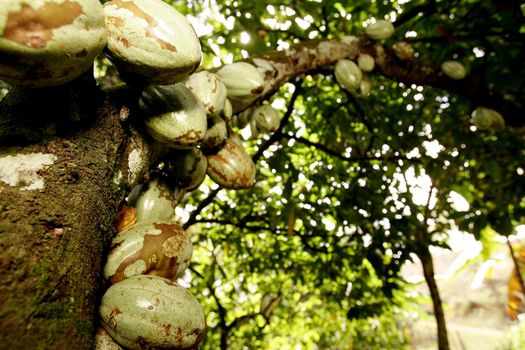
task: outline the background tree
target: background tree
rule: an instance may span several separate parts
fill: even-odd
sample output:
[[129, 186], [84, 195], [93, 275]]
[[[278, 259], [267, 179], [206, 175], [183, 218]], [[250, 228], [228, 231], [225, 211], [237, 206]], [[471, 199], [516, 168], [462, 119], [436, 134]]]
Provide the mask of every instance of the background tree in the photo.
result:
[[[195, 248], [191, 271], [184, 278], [207, 312], [209, 329], [202, 348], [292, 348], [298, 344], [306, 348], [340, 349], [349, 344], [381, 348], [399, 348], [406, 344], [401, 327], [391, 327], [406, 301], [400, 269], [415, 254], [421, 259], [434, 302], [440, 349], [449, 348], [428, 247], [446, 245], [446, 230], [454, 224], [480, 238], [487, 225], [507, 236], [521, 217], [524, 180], [522, 122], [523, 100], [523, 4], [511, 1], [399, 1], [383, 2], [293, 1], [243, 2], [218, 1], [172, 2], [176, 8], [205, 24], [198, 28], [205, 57], [202, 66], [207, 69], [243, 59], [272, 71], [260, 101], [269, 101], [282, 112], [281, 126], [275, 133], [245, 140], [257, 166], [257, 182], [251, 190], [227, 191], [208, 181], [191, 194], [177, 211], [178, 218], [193, 235]], [[148, 170], [160, 158], [156, 145], [136, 130], [142, 128], [133, 113], [137, 99], [133, 92], [111, 90], [111, 68], [98, 61], [99, 86], [88, 76], [67, 86], [25, 93], [12, 88], [1, 103], [0, 244], [2, 248], [0, 293], [1, 345], [6, 348], [89, 348], [92, 344], [96, 304], [103, 289], [99, 275], [108, 243], [114, 234], [113, 220], [130, 189], [147, 178]], [[377, 68], [368, 75], [373, 87], [367, 97], [340, 88], [333, 75], [333, 65], [341, 58], [355, 59], [359, 51], [374, 55]], [[508, 126], [502, 130], [478, 130], [471, 124], [471, 111], [480, 105], [501, 111]], [[362, 34], [372, 18], [392, 20], [397, 30], [386, 42], [376, 43]], [[439, 68], [442, 61], [457, 58], [468, 68], [467, 78], [457, 81], [446, 77]], [[37, 166], [20, 168], [15, 183], [6, 180], [20, 154], [39, 154]], [[404, 39], [416, 49], [414, 61], [397, 59], [391, 45]], [[450, 197], [459, 194], [469, 202], [469, 210], [457, 210]], [[353, 34], [360, 39], [351, 45], [338, 39]], [[369, 336], [376, 327], [382, 327], [384, 338]], [[45, 185], [42, 190], [31, 188], [40, 177]], [[331, 43], [329, 55], [322, 47]]]

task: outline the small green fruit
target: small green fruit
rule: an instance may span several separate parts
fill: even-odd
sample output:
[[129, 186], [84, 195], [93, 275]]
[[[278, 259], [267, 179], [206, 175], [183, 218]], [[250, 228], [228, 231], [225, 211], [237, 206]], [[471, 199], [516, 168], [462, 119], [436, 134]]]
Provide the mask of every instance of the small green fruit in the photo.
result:
[[227, 126], [225, 121], [219, 116], [215, 116], [208, 120], [208, 128], [205, 135], [204, 139], [202, 142], [202, 147], [206, 149], [211, 149], [219, 146], [226, 140], [227, 136]]
[[377, 20], [376, 22], [371, 24], [366, 27], [365, 31], [366, 35], [375, 40], [383, 40], [387, 39], [394, 33], [395, 29], [393, 25], [390, 21], [384, 20]]
[[255, 183], [255, 167], [251, 157], [244, 149], [238, 141], [231, 137], [224, 142], [219, 151], [208, 156], [208, 174], [213, 181], [226, 188], [233, 189], [249, 188]]
[[256, 108], [253, 112], [252, 119], [255, 123], [258, 130], [262, 132], [269, 132], [267, 133], [275, 132], [279, 127], [280, 123], [280, 119], [279, 112], [270, 105], [266, 104]]
[[358, 89], [362, 79], [362, 73], [358, 66], [353, 61], [345, 59], [341, 59], [336, 63], [335, 70], [335, 75], [337, 80], [345, 89], [349, 90], [353, 90]]
[[177, 202], [173, 196], [169, 187], [164, 181], [157, 179], [152, 179], [146, 183], [138, 197], [135, 205], [137, 218], [137, 222], [169, 221], [174, 215]]
[[186, 82], [186, 85], [203, 104], [207, 114], [210, 117], [218, 114], [222, 111], [226, 101], [227, 93], [226, 87], [217, 75], [206, 71], [201, 71], [190, 76]]
[[473, 111], [471, 115], [472, 119], [472, 123], [480, 130], [489, 130], [487, 129], [500, 130], [505, 128], [505, 121], [502, 115], [498, 112], [492, 109], [487, 108], [483, 107], [478, 107]]
[[168, 177], [170, 184], [176, 188], [183, 189], [190, 191], [199, 186], [204, 180], [206, 176], [207, 164], [206, 156], [197, 148], [193, 148], [188, 150], [180, 150], [172, 153], [167, 165], [168, 169]]
[[465, 78], [466, 74], [466, 70], [464, 66], [460, 62], [452, 60], [448, 61], [446, 61], [442, 63], [441, 68], [442, 72], [450, 78], [455, 80], [459, 80]]
[[253, 100], [264, 91], [264, 78], [254, 65], [244, 62], [237, 62], [223, 67], [216, 73], [227, 87], [228, 98], [233, 100], [242, 101], [249, 101]]
[[365, 97], [369, 95], [371, 90], [371, 84], [372, 86], [370, 79], [363, 77], [359, 87], [359, 94], [363, 97]]
[[364, 53], [360, 53], [358, 57], [358, 65], [362, 72], [371, 72], [374, 68], [375, 64], [375, 60], [374, 59], [371, 55]]

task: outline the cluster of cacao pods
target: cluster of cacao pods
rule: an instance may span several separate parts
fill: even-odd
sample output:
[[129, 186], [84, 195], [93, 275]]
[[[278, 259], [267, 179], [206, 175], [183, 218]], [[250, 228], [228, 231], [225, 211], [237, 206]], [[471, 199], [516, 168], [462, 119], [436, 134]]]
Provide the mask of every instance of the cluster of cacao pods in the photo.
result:
[[141, 82], [169, 83], [185, 78], [199, 66], [201, 58], [201, 50], [198, 38], [191, 26], [184, 16], [162, 1], [136, 0], [112, 0], [103, 5], [97, 0], [73, 0], [61, 1], [39, 0], [17, 0], [6, 2], [0, 9], [3, 28], [0, 38], [0, 53], [9, 58], [0, 61], [0, 79], [10, 84], [31, 87], [40, 87], [60, 85], [71, 81], [92, 67], [95, 58], [103, 51], [117, 67], [122, 78], [128, 83]]
[[[111, 285], [102, 297], [99, 309], [101, 323], [105, 332], [99, 331], [96, 337], [97, 349], [102, 350], [109, 344], [121, 346], [128, 349], [158, 348], [186, 349], [195, 348], [205, 335], [206, 327], [205, 315], [200, 305], [192, 294], [173, 280], [181, 276], [189, 264], [192, 253], [192, 245], [190, 236], [177, 224], [168, 220], [161, 221], [156, 218], [159, 214], [152, 211], [154, 219], [141, 216], [141, 220], [120, 232], [113, 240], [103, 272], [104, 276]], [[151, 196], [146, 190], [146, 196]]]
[[337, 62], [335, 66], [335, 77], [339, 84], [348, 91], [356, 91], [361, 96], [365, 97], [369, 95], [371, 88], [371, 80], [362, 72], [370, 72], [374, 69], [375, 63], [374, 58], [370, 55], [366, 53], [360, 53], [357, 59], [357, 63], [348, 59], [342, 59]]
[[[0, 9], [3, 29], [0, 36], [0, 54], [8, 58], [0, 60], [0, 79], [14, 85], [36, 88], [65, 84], [89, 70], [97, 56], [104, 52], [124, 82], [140, 92], [138, 106], [145, 128], [154, 141], [165, 147], [167, 155], [162, 161], [162, 167], [130, 202], [133, 208], [120, 225], [120, 231], [113, 241], [104, 269], [104, 276], [110, 285], [102, 297], [99, 311], [103, 328], [97, 334], [97, 348], [161, 348], [188, 349], [196, 347], [204, 335], [206, 327], [203, 311], [194, 297], [185, 289], [175, 282], [189, 265], [192, 249], [190, 236], [173, 220], [175, 209], [187, 191], [197, 188], [207, 175], [222, 187], [231, 189], [248, 188], [255, 183], [255, 168], [251, 157], [244, 149], [240, 140], [227, 125], [233, 114], [232, 102], [252, 102], [264, 91], [264, 78], [255, 66], [245, 61], [227, 65], [216, 72], [204, 71], [197, 72], [202, 56], [199, 39], [185, 16], [161, 0], [110, 0], [103, 5], [97, 0], [16, 0], [5, 3]], [[273, 132], [279, 125], [278, 115], [262, 105], [252, 123], [255, 131]]]

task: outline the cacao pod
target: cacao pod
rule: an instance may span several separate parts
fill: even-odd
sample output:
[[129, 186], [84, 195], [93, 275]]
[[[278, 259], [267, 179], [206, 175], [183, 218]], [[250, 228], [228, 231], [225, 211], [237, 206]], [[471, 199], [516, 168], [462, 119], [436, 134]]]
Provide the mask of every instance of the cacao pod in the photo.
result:
[[104, 277], [113, 284], [134, 276], [144, 274], [159, 276], [169, 278], [175, 278], [180, 277], [189, 265], [192, 254], [192, 246], [191, 237], [178, 224], [169, 223], [142, 222], [122, 232], [113, 239], [104, 269]]
[[204, 139], [202, 142], [202, 147], [208, 149], [214, 148], [220, 146], [224, 141], [227, 137], [227, 126], [225, 121], [219, 116], [214, 116], [208, 120], [208, 128], [205, 135]]
[[208, 156], [208, 174], [213, 181], [226, 188], [233, 189], [249, 188], [255, 183], [255, 167], [251, 157], [244, 149], [238, 140], [231, 137], [224, 142], [219, 151]]
[[414, 50], [412, 46], [409, 43], [405, 42], [398, 42], [393, 45], [393, 49], [397, 57], [401, 60], [411, 61], [414, 57]]
[[464, 78], [466, 75], [466, 70], [464, 66], [460, 62], [452, 60], [448, 61], [446, 61], [441, 64], [441, 68], [442, 72], [450, 78], [455, 80], [459, 80]]
[[159, 179], [152, 179], [145, 184], [141, 192], [138, 196], [135, 205], [136, 210], [137, 222], [167, 221], [173, 217], [175, 212], [175, 208], [178, 203], [178, 199], [174, 198], [170, 189], [164, 181]]
[[146, 127], [151, 136], [158, 141], [165, 144], [170, 147], [184, 149], [190, 148], [196, 146], [204, 137], [207, 126], [207, 120], [206, 113], [202, 105], [191, 91], [182, 84], [178, 83], [173, 85], [151, 85], [144, 89], [139, 100], [139, 106], [146, 117]]
[[362, 72], [371, 72], [374, 68], [375, 64], [375, 60], [374, 59], [371, 55], [364, 53], [360, 53], [358, 57], [358, 65]]
[[229, 121], [233, 114], [233, 108], [231, 102], [228, 100], [230, 99], [226, 99], [223, 111], [223, 115], [225, 119], [225, 121]]
[[0, 79], [10, 84], [30, 87], [34, 88], [61, 85], [73, 80], [91, 68], [95, 59], [105, 47], [107, 38], [104, 20], [104, 9], [98, 0], [71, 0], [67, 1], [3, 0], [0, 7]]
[[251, 122], [253, 114], [255, 107], [250, 107], [241, 112], [241, 113], [234, 116], [232, 122], [233, 126], [235, 126], [240, 129], [244, 128]]
[[335, 69], [335, 73], [336, 79], [345, 89], [349, 90], [353, 90], [358, 89], [362, 79], [362, 73], [358, 66], [353, 61], [345, 59], [340, 59], [336, 64]]
[[203, 104], [207, 114], [210, 117], [218, 114], [223, 110], [227, 95], [227, 88], [217, 75], [206, 71], [202, 71], [191, 75], [186, 82], [186, 85]]
[[223, 82], [227, 88], [227, 94], [229, 99], [240, 101], [253, 101], [257, 96], [263, 92], [264, 88], [264, 78], [254, 65], [244, 62], [237, 62], [225, 66], [220, 69], [217, 74]]
[[280, 122], [279, 112], [270, 105], [266, 104], [256, 108], [253, 112], [252, 116], [252, 120], [254, 121], [256, 125], [258, 130], [262, 132], [274, 132], [279, 128]]
[[472, 122], [478, 129], [483, 130], [493, 129], [494, 130], [500, 130], [505, 128], [505, 121], [502, 115], [498, 112], [493, 109], [482, 107], [478, 107], [471, 113]]
[[192, 190], [199, 186], [205, 179], [207, 167], [207, 160], [203, 153], [197, 148], [193, 148], [188, 150], [179, 150], [170, 154], [170, 158], [167, 164], [168, 180], [173, 187], [183, 189]]
[[368, 96], [370, 94], [371, 86], [371, 82], [369, 78], [363, 77], [359, 87], [359, 94], [364, 97]]
[[121, 77], [128, 83], [151, 84], [171, 84], [182, 80], [198, 68], [202, 57], [200, 42], [193, 28], [184, 15], [180, 13], [170, 5], [160, 0], [113, 0], [105, 3], [104, 9], [108, 34], [107, 56], [115, 65]]
[[204, 312], [195, 297], [187, 290], [171, 280], [156, 276], [137, 275], [111, 286], [102, 297], [99, 311], [102, 326], [118, 343], [127, 349], [197, 349], [199, 343], [206, 333], [206, 324]]
[[376, 22], [371, 24], [366, 27], [365, 31], [366, 35], [375, 40], [382, 40], [387, 39], [394, 33], [395, 29], [393, 25], [390, 21], [384, 20], [377, 20]]

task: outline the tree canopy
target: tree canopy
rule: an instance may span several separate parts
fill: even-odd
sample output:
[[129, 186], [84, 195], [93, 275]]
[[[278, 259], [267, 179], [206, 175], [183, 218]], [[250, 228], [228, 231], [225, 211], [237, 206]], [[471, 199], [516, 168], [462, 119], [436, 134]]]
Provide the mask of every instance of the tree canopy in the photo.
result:
[[[177, 218], [193, 236], [194, 249], [191, 266], [182, 279], [203, 306], [209, 327], [201, 349], [408, 349], [408, 339], [402, 324], [402, 314], [409, 304], [405, 280], [400, 276], [402, 266], [416, 257], [431, 264], [429, 246], [447, 247], [447, 230], [457, 227], [481, 240], [489, 227], [508, 237], [524, 215], [525, 176], [523, 127], [525, 5], [518, 1], [439, 1], [400, 0], [396, 1], [244, 1], [198, 0], [189, 2], [167, 1], [190, 19], [200, 38], [204, 56], [201, 68], [212, 70], [235, 61], [282, 60], [281, 55], [354, 35], [357, 39], [354, 50], [347, 53], [354, 60], [359, 52], [367, 52], [376, 59], [376, 69], [365, 75], [372, 85], [369, 94], [346, 90], [336, 81], [333, 61], [299, 68], [281, 80], [276, 78], [258, 101], [238, 107], [236, 112], [260, 104], [270, 104], [280, 112], [281, 124], [274, 134], [251, 135], [249, 128], [237, 129], [256, 165], [256, 183], [252, 188], [238, 191], [223, 189], [209, 179], [188, 195], [176, 210]], [[472, 112], [480, 106], [500, 111], [507, 125], [503, 128], [481, 130], [472, 123]], [[380, 18], [393, 22], [396, 32], [385, 41], [374, 41], [363, 34], [366, 27]], [[454, 59], [466, 66], [467, 76], [460, 80], [449, 79], [440, 69], [441, 62]], [[412, 60], [403, 60], [394, 55], [393, 44], [404, 40], [416, 51]], [[101, 85], [107, 83], [112, 68], [101, 57], [94, 70]]]
[[[394, 22], [396, 33], [384, 43], [385, 49], [402, 40], [411, 44], [416, 52], [414, 62], [392, 62], [392, 71], [407, 69], [407, 75], [392, 73], [387, 68], [367, 74], [373, 86], [368, 97], [346, 91], [336, 83], [332, 66], [323, 67], [281, 87], [268, 101], [282, 112], [282, 127], [273, 135], [247, 141], [257, 159], [257, 182], [253, 189], [237, 192], [204, 187], [192, 194], [185, 208], [190, 213], [198, 209], [200, 213], [191, 223], [198, 242], [193, 264], [192, 287], [200, 288], [210, 309], [210, 329], [204, 345], [216, 348], [221, 334], [227, 333], [233, 348], [313, 348], [338, 349], [353, 341], [355, 347], [398, 348], [371, 336], [376, 326], [359, 323], [373, 316], [389, 314], [390, 320], [380, 326], [386, 334], [403, 304], [403, 282], [399, 275], [402, 265], [427, 245], [447, 247], [447, 229], [454, 225], [480, 238], [488, 225], [507, 236], [521, 219], [523, 207], [523, 138], [518, 127], [524, 123], [521, 114], [505, 116], [507, 123], [517, 127], [497, 131], [476, 129], [471, 123], [471, 112], [478, 106], [495, 106], [486, 96], [500, 96], [522, 109], [523, 80], [519, 73], [523, 68], [523, 9], [518, 2], [468, 1], [458, 2], [428, 1], [342, 2], [338, 1], [226, 2], [205, 2], [178, 7], [205, 21], [207, 34], [201, 38], [206, 55], [204, 67], [239, 61], [270, 50], [287, 50], [293, 43], [362, 35], [365, 26], [375, 19], [388, 19]], [[414, 65], [427, 64], [432, 67], [452, 58], [467, 66], [467, 81], [436, 82], [440, 77], [419, 75]], [[454, 196], [462, 196], [468, 203], [467, 208], [454, 207]], [[264, 302], [275, 299], [272, 316], [265, 315]], [[388, 341], [404, 338], [396, 327]], [[201, 211], [198, 204], [212, 197], [209, 205]]]

